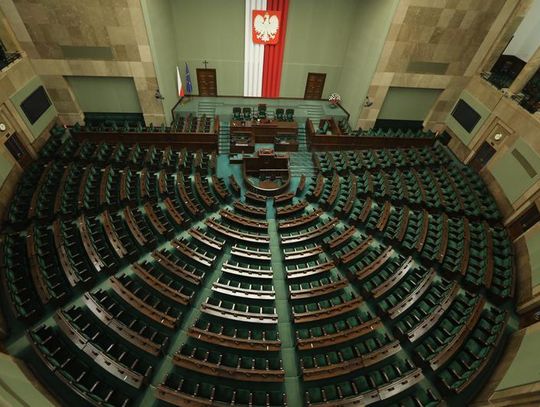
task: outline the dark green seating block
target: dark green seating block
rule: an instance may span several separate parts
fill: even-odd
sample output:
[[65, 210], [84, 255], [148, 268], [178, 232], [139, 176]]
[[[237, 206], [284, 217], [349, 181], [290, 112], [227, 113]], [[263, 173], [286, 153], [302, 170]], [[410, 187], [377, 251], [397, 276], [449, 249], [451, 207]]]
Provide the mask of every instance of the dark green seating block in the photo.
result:
[[261, 387], [256, 385], [252, 388], [245, 387], [245, 384], [239, 383], [236, 385], [226, 384], [222, 382], [210, 382], [205, 379], [197, 379], [185, 373], [170, 373], [165, 378], [163, 382], [156, 390], [156, 397], [167, 400], [159, 391], [164, 388], [176, 400], [173, 404], [182, 405], [189, 405], [185, 398], [191, 398], [209, 405], [211, 401], [218, 403], [224, 403], [219, 405], [247, 405], [255, 407], [279, 407], [287, 405], [287, 401], [282, 389], [273, 385], [270, 389], [267, 384]]
[[64, 390], [69, 391], [90, 403], [96, 405], [115, 407], [125, 407], [129, 405], [130, 401], [129, 397], [120, 390], [114, 387], [109, 380], [101, 378], [94, 370], [68, 349], [67, 343], [49, 326], [41, 325], [30, 332], [29, 337], [35, 350], [46, 365], [59, 379], [67, 385]]

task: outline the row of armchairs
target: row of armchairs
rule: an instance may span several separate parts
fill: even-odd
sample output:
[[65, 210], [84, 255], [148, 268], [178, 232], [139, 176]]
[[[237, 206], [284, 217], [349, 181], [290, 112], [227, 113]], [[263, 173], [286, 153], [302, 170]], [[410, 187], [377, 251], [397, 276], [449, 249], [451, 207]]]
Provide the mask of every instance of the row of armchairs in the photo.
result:
[[433, 138], [437, 135], [430, 130], [426, 131], [419, 129], [418, 130], [406, 129], [379, 128], [375, 129], [373, 128], [368, 130], [363, 130], [359, 129], [357, 133], [358, 136], [367, 137], [377, 137], [400, 138]]
[[493, 353], [497, 351], [500, 340], [503, 335], [506, 322], [508, 316], [506, 312], [493, 308], [485, 311], [482, 315], [472, 331], [468, 336], [466, 341], [460, 351], [455, 353], [447, 364], [437, 375], [438, 378], [444, 387], [451, 393], [462, 393], [468, 386], [483, 369], [486, 365]]
[[[233, 107], [233, 120], [242, 121], [242, 120], [247, 121], [252, 120], [252, 107]], [[280, 108], [276, 108], [275, 111], [274, 119], [280, 121], [294, 121], [294, 109], [290, 108], [286, 109]], [[256, 111], [256, 118], [263, 119], [267, 119], [267, 108], [265, 104], [258, 104]]]
[[0, 260], [1, 274], [4, 280], [2, 284], [10, 297], [10, 302], [14, 313], [17, 318], [28, 320], [35, 320], [42, 314], [42, 305], [36, 291], [31, 275], [27, 258], [26, 245], [24, 238], [18, 235], [4, 235], [0, 252]]
[[409, 360], [395, 362], [395, 363], [385, 366], [366, 375], [355, 375], [348, 380], [337, 383], [323, 384], [319, 384], [308, 387], [305, 395], [305, 399], [308, 406], [328, 405], [334, 403], [348, 403], [369, 404], [386, 398], [385, 387], [391, 384], [394, 386], [399, 386], [400, 390], [404, 390], [415, 385], [423, 376], [420, 370]]
[[372, 170], [376, 168], [384, 168], [423, 167], [428, 166], [433, 167], [437, 167], [445, 165], [449, 163], [451, 159], [446, 150], [438, 145], [431, 147], [414, 148], [416, 147], [407, 148], [369, 149], [354, 151], [330, 152], [316, 152], [312, 153], [312, 158], [314, 163], [315, 169], [326, 175], [331, 175], [333, 171], [345, 176], [349, 171], [359, 175], [366, 170]]
[[83, 398], [90, 404], [120, 407], [127, 407], [131, 402], [129, 396], [111, 384], [111, 380], [90, 360], [82, 360], [79, 354], [71, 350], [67, 340], [51, 327], [46, 325], [42, 325], [29, 332], [29, 338], [33, 347], [52, 373], [69, 389]]
[[[411, 256], [388, 252], [386, 245], [373, 244], [363, 245], [368, 236], [355, 234], [341, 239], [338, 229], [332, 229], [323, 239], [323, 251], [316, 253], [317, 242], [293, 245], [284, 252], [286, 260], [292, 249], [314, 251], [309, 260], [286, 261], [286, 270], [291, 273], [303, 268], [307, 269], [321, 265], [332, 242], [337, 242], [330, 252], [341, 272], [347, 272], [360, 280], [358, 287], [363, 297], [376, 297], [378, 318], [389, 318], [392, 332], [403, 341], [417, 343], [433, 334], [440, 335], [437, 341], [455, 338], [467, 334], [457, 328], [463, 324], [473, 330], [475, 320], [470, 316], [486, 302], [482, 295], [462, 290], [457, 282], [438, 273], [413, 261]], [[307, 324], [297, 321], [297, 345], [304, 378], [305, 400], [308, 405], [339, 405], [349, 403], [369, 404], [389, 397], [379, 386], [367, 384], [359, 392], [358, 384], [349, 378], [358, 376], [362, 362], [362, 351], [351, 346], [381, 337], [376, 320], [372, 319], [373, 329], [365, 332], [359, 327], [371, 317], [367, 315], [359, 318], [337, 313], [325, 319], [322, 328], [320, 322]], [[443, 262], [448, 253], [461, 253], [463, 249], [454, 249], [464, 241], [465, 224], [485, 226], [488, 222], [417, 210], [382, 202], [372, 202], [364, 224], [367, 230], [375, 230], [383, 212], [390, 208], [388, 219], [382, 230], [391, 240], [404, 241], [410, 251], [419, 252], [425, 264]], [[332, 265], [319, 274], [303, 274], [288, 281], [294, 317], [311, 305], [316, 313], [322, 309], [317, 305], [349, 293], [349, 289], [338, 286], [331, 291], [315, 295], [316, 303], [312, 299], [294, 300], [295, 293], [320, 290], [340, 282], [340, 274]], [[405, 379], [400, 383], [406, 388], [415, 388], [387, 405], [436, 406], [441, 398], [432, 390], [424, 391], [416, 385], [418, 381]], [[326, 203], [336, 179], [336, 172], [331, 171], [332, 179], [324, 179], [318, 188], [319, 178], [308, 188], [312, 203], [322, 206]], [[512, 253], [503, 229], [486, 226], [501, 242], [501, 271], [507, 263], [502, 260]], [[376, 173], [370, 180], [366, 177], [357, 177], [357, 190], [368, 190], [370, 182], [379, 191], [387, 182]], [[346, 201], [351, 185], [340, 179], [337, 202]], [[385, 373], [390, 378], [391, 366], [398, 359], [389, 355], [385, 363], [388, 369]], [[299, 218], [310, 210], [309, 206], [296, 213], [283, 220]], [[344, 336], [344, 332], [353, 327], [361, 339]], [[380, 349], [392, 342], [387, 336], [385, 341], [376, 344], [371, 350]], [[358, 253], [348, 265], [340, 265], [351, 253]], [[414, 361], [423, 367], [427, 366], [424, 359], [415, 354]], [[364, 367], [364, 377], [372, 377], [374, 369]], [[462, 346], [451, 348], [450, 355], [457, 355]], [[342, 300], [331, 305], [337, 308], [346, 302]], [[472, 383], [472, 375], [460, 391]], [[378, 199], [391, 198], [382, 193]], [[432, 175], [426, 172], [425, 176], [435, 181]], [[341, 337], [347, 338], [346, 343], [340, 344]], [[377, 264], [372, 273], [370, 264]], [[362, 198], [355, 196], [357, 202], [361, 202]], [[401, 227], [406, 218], [407, 227]], [[324, 216], [316, 221], [323, 223]], [[331, 378], [342, 376], [340, 381]], [[492, 343], [490, 336], [485, 343]], [[360, 203], [359, 211], [365, 205]]]
[[[69, 163], [74, 161], [91, 163], [95, 165], [111, 165], [118, 169], [128, 165], [135, 169], [147, 167], [157, 170], [164, 168], [175, 169], [190, 172], [194, 154], [188, 153], [185, 149], [179, 152], [170, 148], [160, 149], [153, 146], [144, 148], [137, 144], [126, 144], [120, 143], [112, 144], [103, 142], [98, 144], [87, 141], [79, 142], [68, 135], [61, 138], [62, 139], [50, 137], [43, 150], [50, 145], [55, 148], [46, 148], [48, 152], [40, 155], [41, 161], [46, 162], [56, 159]], [[203, 159], [207, 161], [211, 158], [205, 153]]]
[[209, 117], [204, 114], [200, 116], [193, 115], [192, 113], [189, 113], [185, 116], [177, 115], [170, 129], [165, 129], [165, 131], [179, 132], [186, 133], [210, 133], [212, 129], [212, 125], [214, 120], [212, 117]]
[[[103, 168], [93, 165], [85, 166], [76, 162], [66, 166], [50, 162], [45, 167], [44, 175], [37, 181], [38, 187], [31, 193], [30, 188], [20, 186], [8, 209], [8, 222], [18, 228], [23, 227], [30, 219], [51, 220], [57, 215], [72, 217], [81, 212], [92, 214], [97, 213], [105, 208], [115, 209], [126, 203], [143, 203], [147, 201], [158, 202], [163, 200], [168, 196], [174, 199], [177, 195], [177, 183], [181, 182], [187, 192], [193, 194], [190, 178], [178, 172], [176, 176], [163, 170], [157, 174], [145, 168], [139, 172], [134, 172], [128, 166], [121, 170], [117, 170], [110, 166]], [[198, 175], [200, 182], [195, 182], [196, 192], [201, 186], [205, 199], [200, 202], [210, 201], [215, 205], [218, 199], [226, 201], [229, 196], [226, 187], [218, 177], [212, 177], [212, 189], [207, 178]], [[29, 183], [35, 179], [30, 172], [23, 177]], [[182, 196], [180, 202], [186, 201]]]

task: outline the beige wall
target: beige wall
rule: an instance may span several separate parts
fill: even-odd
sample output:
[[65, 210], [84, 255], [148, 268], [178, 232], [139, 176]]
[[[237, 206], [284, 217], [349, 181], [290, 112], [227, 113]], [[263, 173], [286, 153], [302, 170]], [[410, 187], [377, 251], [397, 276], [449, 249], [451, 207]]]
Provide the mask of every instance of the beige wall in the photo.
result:
[[473, 75], [480, 71], [481, 65], [499, 38], [500, 30], [507, 25], [510, 17], [514, 15], [519, 0], [511, 0], [457, 1], [401, 0], [396, 12], [381, 55], [377, 69], [369, 89], [369, 97], [374, 102], [372, 106], [363, 109], [358, 125], [364, 128], [371, 128], [378, 117], [390, 87], [402, 87], [436, 89], [444, 89], [425, 121], [425, 127], [438, 130], [443, 127], [446, 116]]
[[[517, 164], [513, 166], [512, 150], [516, 148], [524, 154], [534, 168], [540, 160], [540, 115], [532, 115], [485, 80], [478, 76], [473, 78], [463, 93], [470, 95], [487, 109], [488, 113], [481, 126], [465, 144], [460, 137], [457, 137], [450, 127], [446, 129], [453, 137], [449, 146], [463, 162], [470, 162], [478, 148], [485, 142], [490, 143], [497, 151], [480, 173], [497, 202], [501, 210], [505, 224], [510, 223], [534, 202], [540, 203], [540, 175], [530, 179]], [[533, 287], [526, 240], [527, 234], [514, 242], [517, 262], [517, 292], [518, 308], [528, 309], [534, 304], [540, 305], [540, 287]], [[497, 143], [493, 137], [497, 133], [501, 133], [505, 136]], [[538, 224], [527, 233], [531, 233], [540, 227]]]
[[[26, 55], [22, 52], [22, 57], [17, 60], [0, 72], [0, 123], [6, 124], [6, 130], [0, 132], [0, 186], [0, 218], [2, 220], [18, 182], [23, 172], [22, 168], [5, 148], [4, 142], [8, 136], [16, 133], [21, 141], [33, 157], [48, 138], [50, 128], [54, 125], [56, 118], [54, 107], [50, 107], [33, 126], [21, 115], [20, 108], [16, 104], [27, 92], [31, 92], [41, 83]], [[20, 50], [14, 34], [7, 22], [7, 19], [0, 8], [0, 31], [3, 39], [8, 39], [6, 46], [11, 53]], [[0, 339], [7, 334], [7, 328], [4, 318], [0, 314]], [[0, 396], [0, 406], [3, 400]]]
[[536, 406], [540, 405], [540, 387], [537, 355], [540, 344], [540, 321], [529, 327], [521, 329], [513, 334], [508, 340], [504, 354], [490, 378], [471, 405], [475, 407], [486, 407], [521, 406], [525, 407]]
[[490, 111], [489, 115], [467, 144], [463, 144], [454, 138], [451, 146], [465, 162], [469, 162], [483, 142], [492, 140], [494, 133], [501, 132], [505, 135], [501, 141], [493, 144], [496, 149], [496, 153], [482, 172], [500, 204], [506, 221], [512, 220], [514, 214], [529, 205], [540, 187], [540, 182], [535, 182], [517, 198], [510, 200], [493, 177], [493, 169], [497, 167], [500, 161], [516, 146], [517, 142], [523, 143], [540, 155], [540, 119], [538, 115], [532, 115], [512, 100], [486, 81], [478, 76], [472, 79], [465, 90], [465, 93], [470, 94]]
[[[540, 137], [540, 114], [533, 115], [522, 108], [508, 95], [501, 92], [474, 72], [460, 96], [472, 100], [475, 109], [481, 108], [482, 121], [470, 135], [459, 134], [459, 126], [453, 126], [450, 119], [446, 117], [447, 131], [453, 136], [449, 146], [463, 162], [470, 162], [481, 145], [486, 142], [493, 146], [496, 152], [480, 173], [501, 208], [504, 223], [508, 225], [532, 205], [540, 206]], [[540, 385], [536, 360], [540, 322], [526, 329], [520, 330], [511, 337], [502, 359], [494, 373], [473, 405], [478, 406], [531, 406], [540, 403]], [[537, 249], [531, 246], [536, 244], [540, 231], [540, 224], [538, 223], [514, 241], [517, 311], [523, 321], [529, 320], [531, 312], [540, 308], [540, 287], [538, 276]], [[526, 13], [530, 0], [507, 2], [503, 7], [498, 19], [500, 24], [497, 35], [482, 57], [475, 57], [481, 70], [489, 71], [510, 39]], [[529, 171], [515, 159], [514, 149], [523, 155], [529, 164]], [[500, 142], [494, 139], [496, 133], [504, 134]], [[532, 357], [535, 362], [531, 365], [523, 363]], [[501, 17], [505, 12], [508, 16], [504, 24]]]
[[37, 406], [42, 407], [51, 407], [59, 405], [41, 384], [33, 376], [31, 372], [22, 361], [6, 354], [0, 352], [0, 368], [2, 372], [2, 380], [0, 380], [0, 406], [19, 407]]
[[[55, 120], [55, 115], [50, 115], [47, 123], [43, 123], [40, 133], [34, 135], [26, 120], [20, 116], [19, 111], [11, 99], [12, 96], [17, 94], [22, 89], [30, 83], [39, 79], [36, 75], [28, 58], [22, 57], [0, 73], [0, 122], [6, 124], [6, 130], [0, 133], [0, 139], [4, 140], [10, 134], [17, 133], [21, 141], [33, 156], [48, 138], [49, 130], [54, 124]], [[23, 171], [4, 146], [3, 141], [0, 145], [0, 218], [2, 217], [14, 191], [17, 183]]]
[[25, 0], [2, 0], [1, 5], [23, 50], [27, 53], [37, 74], [42, 78], [62, 121], [69, 123], [82, 120], [82, 113], [65, 77], [70, 76], [96, 76], [129, 77], [133, 78], [144, 117], [147, 122], [160, 123], [166, 119], [161, 101], [155, 99], [154, 94], [158, 86], [140, 1], [136, 0], [118, 0], [107, 2], [92, 2], [65, 0], [43, 0], [38, 2]]

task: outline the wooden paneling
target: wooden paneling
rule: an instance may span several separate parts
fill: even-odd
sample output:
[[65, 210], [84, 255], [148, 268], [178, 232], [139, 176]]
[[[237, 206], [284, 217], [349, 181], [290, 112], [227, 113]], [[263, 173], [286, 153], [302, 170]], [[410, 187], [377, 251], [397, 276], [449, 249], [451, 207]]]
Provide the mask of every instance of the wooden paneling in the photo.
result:
[[319, 100], [322, 98], [322, 94], [324, 87], [326, 77], [326, 73], [315, 73], [309, 72], [307, 78], [304, 99], [308, 99]]
[[493, 156], [496, 152], [495, 148], [490, 144], [488, 142], [484, 142], [475, 154], [471, 162], [471, 166], [478, 172], [482, 169]]
[[74, 139], [80, 141], [88, 140], [93, 143], [120, 143], [133, 144], [137, 143], [145, 147], [153, 146], [164, 149], [170, 146], [172, 149], [177, 151], [186, 148], [190, 151], [196, 151], [200, 149], [205, 152], [217, 151], [218, 147], [218, 137], [216, 133], [175, 133], [171, 132], [163, 133], [159, 132], [151, 133], [153, 132], [138, 133], [134, 132], [127, 134], [108, 132], [80, 132], [73, 134]]
[[30, 153], [27, 149], [25, 145], [21, 141], [17, 133], [13, 133], [15, 134], [10, 135], [4, 143], [5, 147], [19, 164], [22, 168], [26, 168], [32, 161], [33, 159]]
[[540, 221], [540, 212], [534, 202], [530, 207], [523, 212], [518, 218], [508, 225], [508, 230], [510, 237], [512, 241], [523, 234], [538, 222]]
[[217, 96], [217, 88], [216, 69], [208, 69], [197, 68], [197, 76], [198, 88], [199, 96]]

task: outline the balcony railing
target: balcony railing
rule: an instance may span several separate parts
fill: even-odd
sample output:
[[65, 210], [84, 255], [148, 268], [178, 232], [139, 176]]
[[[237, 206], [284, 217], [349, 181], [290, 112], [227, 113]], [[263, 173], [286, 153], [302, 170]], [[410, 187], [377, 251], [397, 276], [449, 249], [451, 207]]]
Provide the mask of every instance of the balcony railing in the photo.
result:
[[18, 59], [21, 58], [21, 54], [19, 52], [7, 53], [0, 52], [0, 70], [2, 70]]

